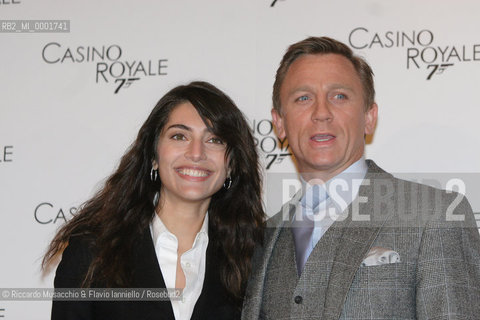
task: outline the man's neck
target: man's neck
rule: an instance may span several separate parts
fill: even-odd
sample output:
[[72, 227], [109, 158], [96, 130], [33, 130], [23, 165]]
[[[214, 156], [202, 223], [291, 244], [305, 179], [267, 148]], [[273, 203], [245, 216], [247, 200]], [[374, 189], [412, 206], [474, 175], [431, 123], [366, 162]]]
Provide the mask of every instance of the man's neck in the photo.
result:
[[367, 169], [367, 165], [364, 157], [363, 156], [358, 159], [350, 164], [346, 167], [341, 168], [332, 172], [323, 171], [309, 172], [301, 172], [300, 174], [302, 182], [310, 183], [310, 185], [317, 184], [323, 185], [334, 178], [344, 173], [348, 173], [352, 174], [357, 173], [365, 173]]

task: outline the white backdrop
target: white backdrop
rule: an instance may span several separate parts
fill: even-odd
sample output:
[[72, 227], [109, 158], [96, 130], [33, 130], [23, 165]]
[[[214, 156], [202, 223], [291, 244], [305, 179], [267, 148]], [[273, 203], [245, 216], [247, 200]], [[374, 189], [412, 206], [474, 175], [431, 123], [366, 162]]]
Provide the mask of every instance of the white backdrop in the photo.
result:
[[[375, 1], [255, 0], [229, 1], [221, 0], [105, 1], [0, 0], [0, 20], [37, 19], [70, 21], [70, 33], [0, 33], [0, 239], [1, 243], [0, 288], [52, 287], [53, 274], [41, 278], [40, 259], [56, 229], [99, 187], [102, 180], [110, 174], [158, 99], [172, 87], [195, 80], [210, 81], [229, 94], [249, 118], [263, 154], [266, 176], [266, 208], [269, 215], [278, 210], [282, 201], [278, 190], [268, 184], [270, 175], [295, 172], [287, 151], [275, 140], [270, 121], [271, 93], [275, 70], [288, 45], [309, 36], [329, 36], [347, 43], [368, 60], [375, 73], [379, 119], [373, 142], [367, 146], [367, 155], [388, 171], [418, 177], [439, 176], [460, 177], [466, 182], [466, 193], [475, 212], [480, 212], [480, 137], [479, 120], [480, 46], [478, 13], [480, 9], [478, 1]], [[50, 301], [0, 301], [0, 317], [7, 319], [45, 319], [49, 317]]]

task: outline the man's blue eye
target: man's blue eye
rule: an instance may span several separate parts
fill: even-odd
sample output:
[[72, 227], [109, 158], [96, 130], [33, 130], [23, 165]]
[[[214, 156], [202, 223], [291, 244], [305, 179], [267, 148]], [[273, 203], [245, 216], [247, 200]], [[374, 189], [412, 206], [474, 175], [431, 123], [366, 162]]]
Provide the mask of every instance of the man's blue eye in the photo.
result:
[[306, 96], [301, 96], [296, 100], [300, 101], [304, 101], [308, 100], [308, 97]]
[[338, 99], [342, 100], [347, 98], [346, 95], [339, 93], [341, 94], [337, 94], [336, 93], [335, 98]]

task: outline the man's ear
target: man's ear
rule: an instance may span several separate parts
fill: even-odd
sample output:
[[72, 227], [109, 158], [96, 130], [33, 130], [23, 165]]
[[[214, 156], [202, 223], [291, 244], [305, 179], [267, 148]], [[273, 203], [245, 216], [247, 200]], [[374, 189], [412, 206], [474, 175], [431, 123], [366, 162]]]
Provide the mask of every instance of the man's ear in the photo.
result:
[[276, 131], [278, 138], [282, 140], [284, 139], [286, 135], [285, 131], [283, 118], [281, 114], [275, 109], [273, 109], [271, 110], [272, 120], [274, 125], [276, 129]]
[[365, 112], [365, 132], [363, 132], [367, 135], [372, 135], [374, 132], [377, 119], [378, 109], [377, 103], [373, 103], [373, 104], [369, 110]]

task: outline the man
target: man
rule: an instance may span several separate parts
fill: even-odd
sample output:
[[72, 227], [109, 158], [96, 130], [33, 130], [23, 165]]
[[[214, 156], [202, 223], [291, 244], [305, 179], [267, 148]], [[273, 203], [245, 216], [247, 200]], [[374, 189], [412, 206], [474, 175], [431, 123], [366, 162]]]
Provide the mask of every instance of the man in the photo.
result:
[[395, 178], [378, 167], [373, 161], [364, 159], [365, 136], [373, 134], [377, 118], [377, 106], [374, 101], [373, 73], [366, 62], [353, 54], [347, 46], [335, 40], [325, 37], [306, 39], [290, 46], [282, 60], [274, 83], [272, 115], [279, 139], [288, 139], [304, 187], [269, 221], [263, 246], [257, 249], [253, 259], [253, 269], [247, 292], [241, 319], [480, 319], [480, 241], [470, 205], [464, 196]]

